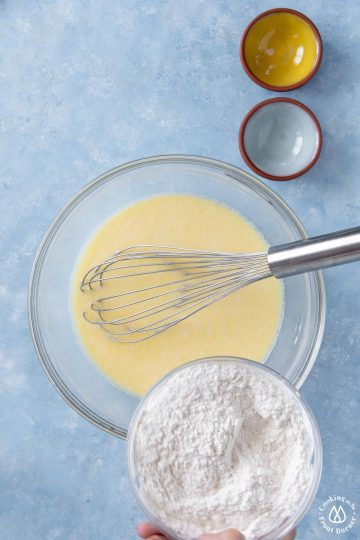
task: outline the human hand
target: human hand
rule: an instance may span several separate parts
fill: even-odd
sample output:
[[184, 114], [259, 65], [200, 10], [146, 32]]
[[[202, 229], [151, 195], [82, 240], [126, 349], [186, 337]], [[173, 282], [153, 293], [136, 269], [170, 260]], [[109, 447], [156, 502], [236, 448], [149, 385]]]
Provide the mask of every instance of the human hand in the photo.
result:
[[[142, 539], [149, 540], [172, 540], [162, 534], [155, 526], [150, 523], [140, 523], [137, 528], [137, 532]], [[200, 536], [198, 540], [245, 540], [245, 537], [240, 533], [233, 529], [217, 534], [205, 534]]]
[[[163, 535], [155, 526], [150, 523], [140, 523], [137, 528], [137, 532], [140, 537], [146, 540], [171, 540]], [[204, 534], [199, 537], [199, 540], [245, 540], [245, 537], [239, 532], [233, 529], [231, 529], [221, 533], [213, 534]], [[293, 530], [280, 540], [293, 540], [296, 535], [296, 530]]]

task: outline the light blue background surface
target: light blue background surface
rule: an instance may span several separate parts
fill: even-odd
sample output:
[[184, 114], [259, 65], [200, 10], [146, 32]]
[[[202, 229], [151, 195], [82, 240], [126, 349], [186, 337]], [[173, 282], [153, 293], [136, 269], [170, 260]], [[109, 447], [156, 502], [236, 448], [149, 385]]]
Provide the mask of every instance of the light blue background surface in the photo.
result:
[[[125, 444], [91, 425], [74, 413], [54, 390], [39, 366], [30, 338], [26, 310], [27, 283], [36, 248], [54, 216], [71, 196], [97, 175], [121, 163], [149, 155], [173, 153], [192, 153], [221, 159], [246, 169], [237, 148], [237, 130], [244, 115], [253, 104], [274, 95], [251, 82], [239, 67], [238, 46], [242, 29], [257, 13], [276, 6], [276, 2], [247, 0], [174, 0], [164, 1], [56, 0], [0, 0], [0, 183], [1, 248], [0, 307], [1, 312], [0, 373], [1, 426], [0, 447], [0, 539], [5, 540], [135, 540], [134, 525], [142, 516], [130, 492], [125, 465]], [[325, 143], [319, 163], [304, 177], [286, 184], [266, 182], [283, 197], [298, 214], [311, 235], [360, 224], [360, 140], [359, 133], [360, 99], [359, 33], [360, 3], [331, 0], [327, 2], [292, 1], [285, 4], [305, 12], [318, 26], [324, 41], [324, 59], [318, 74], [307, 86], [289, 94], [312, 108], [322, 125]], [[321, 484], [314, 504], [299, 528], [300, 540], [328, 539], [333, 536], [321, 530], [317, 517], [319, 503], [331, 494], [344, 495], [360, 505], [359, 483], [360, 263], [325, 271], [328, 304], [327, 323], [323, 345], [313, 370], [302, 390], [317, 417], [324, 445], [324, 468]], [[348, 540], [360, 537], [360, 527], [342, 536]]]

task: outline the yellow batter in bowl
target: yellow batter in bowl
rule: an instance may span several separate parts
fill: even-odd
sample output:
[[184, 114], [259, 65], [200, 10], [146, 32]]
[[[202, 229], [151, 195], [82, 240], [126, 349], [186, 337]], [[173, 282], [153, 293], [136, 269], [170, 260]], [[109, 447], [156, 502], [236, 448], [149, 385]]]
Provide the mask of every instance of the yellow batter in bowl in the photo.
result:
[[[213, 251], [246, 252], [265, 251], [267, 247], [265, 241], [256, 229], [233, 210], [213, 200], [187, 195], [162, 195], [140, 201], [110, 218], [90, 239], [80, 255], [73, 274], [72, 295], [72, 306], [73, 318], [79, 339], [88, 356], [105, 376], [131, 394], [141, 396], [158, 380], [172, 369], [193, 359], [218, 355], [243, 357], [259, 361], [264, 360], [274, 344], [280, 326], [283, 306], [283, 294], [280, 282], [273, 278], [254, 284], [218, 302], [159, 335], [143, 342], [126, 344], [112, 341], [102, 329], [88, 323], [83, 317], [83, 313], [99, 294], [98, 290], [84, 292], [80, 291], [80, 282], [89, 268], [107, 258], [119, 249], [135, 244], [158, 244]], [[107, 286], [107, 294], [112, 294], [111, 286]]]

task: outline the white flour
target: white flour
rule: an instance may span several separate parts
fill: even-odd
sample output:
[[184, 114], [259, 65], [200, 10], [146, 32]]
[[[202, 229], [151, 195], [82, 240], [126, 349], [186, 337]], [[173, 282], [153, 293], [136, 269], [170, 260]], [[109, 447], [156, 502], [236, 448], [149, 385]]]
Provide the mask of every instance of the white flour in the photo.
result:
[[266, 374], [256, 372], [245, 365], [230, 362], [225, 364], [193, 364], [173, 375], [149, 400], [137, 423], [134, 442], [134, 461], [142, 494], [154, 515], [183, 539], [194, 539], [203, 532], [215, 532], [233, 527], [239, 529], [249, 539], [267, 533], [296, 511], [308, 487], [311, 473], [310, 458], [312, 448], [307, 420], [299, 410], [293, 398], [284, 388]]

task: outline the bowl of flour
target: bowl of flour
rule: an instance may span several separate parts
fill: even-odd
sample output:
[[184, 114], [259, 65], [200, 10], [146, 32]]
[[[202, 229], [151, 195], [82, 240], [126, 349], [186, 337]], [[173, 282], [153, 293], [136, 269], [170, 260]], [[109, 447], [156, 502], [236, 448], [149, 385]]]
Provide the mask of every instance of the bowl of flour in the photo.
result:
[[131, 423], [127, 447], [129, 475], [134, 493], [140, 505], [151, 521], [173, 540], [196, 540], [201, 533], [216, 532], [230, 528], [239, 529], [248, 540], [267, 540], [279, 538], [294, 527], [303, 517], [314, 498], [320, 480], [322, 463], [322, 446], [317, 424], [309, 408], [295, 388], [270, 368], [252, 361], [229, 357], [218, 357], [194, 361], [177, 368], [155, 384], [140, 403]]

